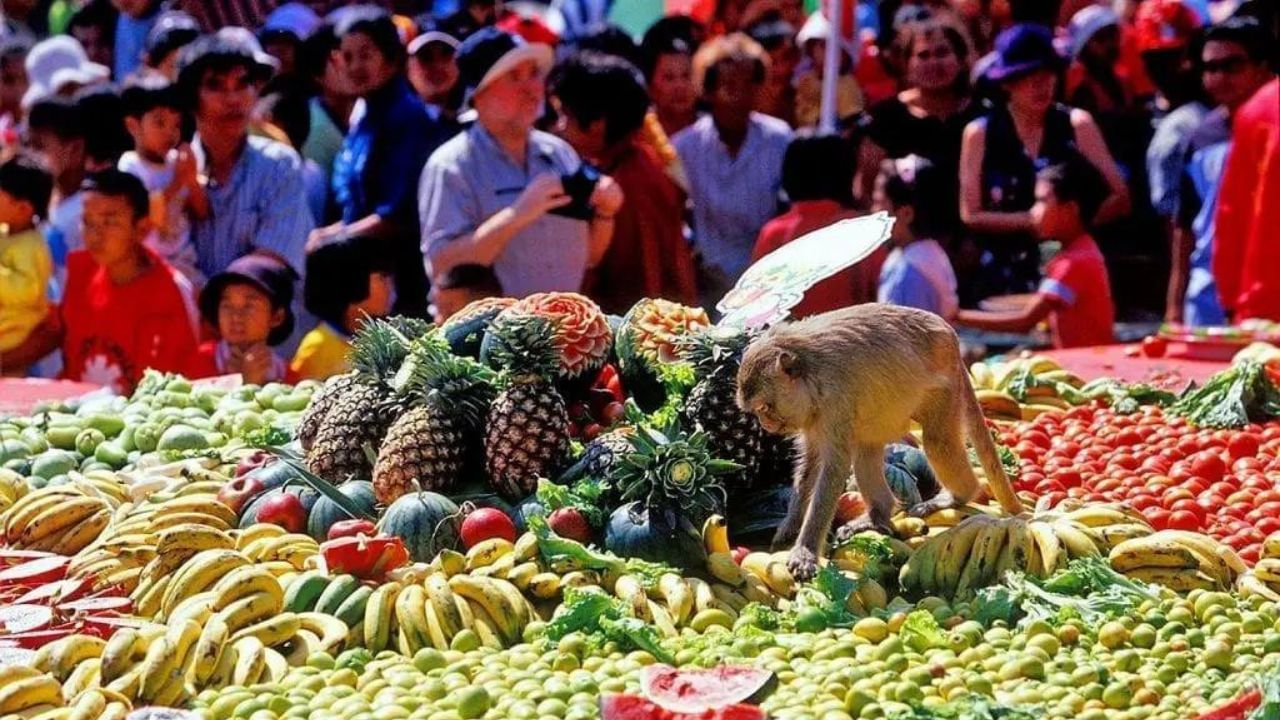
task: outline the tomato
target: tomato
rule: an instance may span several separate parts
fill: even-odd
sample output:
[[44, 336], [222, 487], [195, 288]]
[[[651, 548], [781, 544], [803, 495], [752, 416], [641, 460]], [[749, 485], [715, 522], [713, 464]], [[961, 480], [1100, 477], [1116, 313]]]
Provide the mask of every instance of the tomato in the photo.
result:
[[1067, 488], [1080, 487], [1083, 483], [1083, 478], [1079, 472], [1075, 470], [1063, 470], [1054, 474], [1053, 479], [1056, 482]]
[[1200, 524], [1203, 524], [1208, 516], [1208, 514], [1204, 508], [1198, 504], [1196, 500], [1186, 499], [1181, 499], [1171, 504], [1170, 509], [1176, 512], [1189, 512], [1196, 516]]
[[1167, 529], [1169, 526], [1169, 522], [1171, 514], [1170, 512], [1161, 508], [1153, 507], [1145, 511], [1144, 515], [1150, 524], [1158, 530]]
[[1252, 544], [1238, 550], [1238, 554], [1243, 561], [1250, 565], [1256, 564], [1260, 559], [1262, 548], [1260, 544]]
[[1200, 518], [1190, 511], [1180, 510], [1170, 514], [1167, 523], [1167, 528], [1174, 529], [1192, 531], [1198, 531], [1202, 528]]
[[1227, 445], [1229, 457], [1236, 459], [1251, 457], [1256, 455], [1261, 444], [1261, 438], [1257, 435], [1250, 433], [1240, 432], [1234, 434], [1228, 441]]
[[1272, 517], [1262, 517], [1256, 524], [1257, 529], [1267, 536], [1280, 530], [1280, 518]]
[[1211, 451], [1205, 451], [1196, 454], [1191, 460], [1191, 469], [1194, 475], [1212, 482], [1216, 482], [1222, 478], [1226, 470], [1226, 465], [1219, 454]]
[[1154, 495], [1144, 493], [1132, 496], [1128, 503], [1135, 509], [1139, 511], [1143, 511], [1151, 507], [1157, 507], [1160, 503], [1159, 498]]
[[1131, 446], [1139, 444], [1142, 440], [1142, 436], [1136, 431], [1132, 429], [1125, 429], [1118, 433], [1115, 438], [1116, 445], [1121, 446]]

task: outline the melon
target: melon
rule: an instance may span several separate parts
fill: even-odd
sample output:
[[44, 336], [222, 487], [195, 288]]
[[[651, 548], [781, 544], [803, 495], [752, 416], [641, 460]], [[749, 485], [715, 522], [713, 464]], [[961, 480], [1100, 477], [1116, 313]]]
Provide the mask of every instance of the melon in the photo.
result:
[[415, 562], [430, 562], [442, 549], [453, 549], [459, 545], [459, 528], [461, 517], [458, 506], [445, 496], [427, 491], [402, 495], [386, 509], [377, 526], [379, 533], [400, 537]]
[[485, 298], [470, 303], [448, 319], [440, 328], [440, 333], [449, 345], [452, 352], [456, 355], [478, 359], [483, 340], [492, 321], [501, 311], [515, 303], [514, 298]]
[[768, 716], [761, 708], [752, 705], [738, 704], [698, 713], [685, 713], [667, 710], [655, 703], [637, 695], [613, 694], [602, 696], [599, 702], [601, 720], [767, 720]]
[[[318, 542], [326, 541], [329, 530], [335, 523], [353, 518], [335, 502], [327, 497], [321, 495], [309, 512], [307, 531]], [[339, 491], [371, 516], [376, 516], [376, 502], [372, 482], [356, 480], [344, 483], [338, 486]]]
[[924, 452], [917, 448], [901, 443], [895, 443], [886, 447], [885, 459], [886, 463], [902, 467], [915, 479], [920, 495], [927, 499], [936, 494], [941, 489], [936, 476]]
[[651, 511], [638, 501], [620, 507], [610, 516], [606, 529], [605, 545], [607, 550], [622, 557], [631, 557], [670, 564], [681, 568], [692, 569], [705, 567], [706, 552], [699, 532], [686, 517], [672, 512]]
[[679, 669], [663, 663], [643, 667], [640, 677], [641, 694], [666, 709], [686, 713], [699, 713], [762, 698], [771, 688], [774, 678], [772, 671], [758, 668], [723, 665], [707, 669]]

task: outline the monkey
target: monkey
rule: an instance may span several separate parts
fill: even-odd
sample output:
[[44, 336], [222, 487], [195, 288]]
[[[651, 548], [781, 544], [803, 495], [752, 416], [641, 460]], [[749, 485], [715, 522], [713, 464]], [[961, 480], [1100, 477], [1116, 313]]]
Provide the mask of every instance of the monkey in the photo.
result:
[[787, 567], [798, 580], [807, 580], [816, 573], [818, 555], [832, 525], [839, 496], [845, 491], [850, 469], [869, 511], [841, 527], [836, 534], [841, 541], [869, 528], [893, 534], [889, 523], [895, 499], [883, 473], [885, 446], [906, 435], [913, 419], [923, 428], [922, 448], [942, 487], [935, 496], [907, 509], [914, 517], [966, 503], [976, 495], [980, 486], [967, 457], [966, 436], [974, 447], [992, 492], [1006, 512], [1017, 514], [1023, 509], [1004, 471], [964, 366], [956, 333], [942, 317], [918, 309], [868, 303], [776, 325], [757, 336], [744, 351], [738, 374], [738, 406], [755, 415], [766, 432], [795, 437], [797, 452], [793, 499], [774, 539], [775, 550], [792, 546]]

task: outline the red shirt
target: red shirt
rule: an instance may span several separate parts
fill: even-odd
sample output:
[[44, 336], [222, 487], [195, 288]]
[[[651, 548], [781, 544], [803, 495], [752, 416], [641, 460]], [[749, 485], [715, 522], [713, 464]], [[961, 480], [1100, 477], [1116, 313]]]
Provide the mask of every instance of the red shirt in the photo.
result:
[[157, 254], [147, 249], [149, 266], [140, 276], [123, 285], [116, 285], [84, 250], [68, 254], [66, 290], [61, 308], [62, 321], [66, 329], [63, 342], [64, 376], [69, 379], [109, 386], [119, 393], [129, 393], [147, 368], [170, 372], [189, 372], [196, 345], [197, 313], [191, 283]]
[[1280, 321], [1280, 264], [1277, 260], [1277, 233], [1280, 228], [1280, 80], [1273, 79], [1238, 110], [1233, 120], [1232, 146], [1227, 159], [1218, 195], [1212, 269], [1223, 305], [1235, 319], [1259, 318]]
[[[871, 255], [855, 265], [819, 282], [808, 290], [803, 299], [791, 312], [792, 317], [798, 319], [858, 304], [875, 301], [880, 270], [888, 251], [883, 244]], [[752, 262], [804, 235], [839, 220], [854, 217], [856, 213], [832, 200], [810, 200], [795, 202], [789, 211], [769, 221], [761, 230], [752, 252]]]
[[1064, 244], [1061, 250], [1049, 262], [1039, 289], [1040, 293], [1050, 296], [1054, 309], [1049, 316], [1054, 346], [1060, 348], [1112, 344], [1114, 340], [1113, 328], [1114, 310], [1104, 258], [1093, 239], [1087, 235], [1083, 235]]
[[[219, 357], [219, 340], [208, 340], [199, 344], [192, 357], [188, 372], [192, 379], [214, 377], [231, 374]], [[291, 368], [276, 355], [273, 359], [273, 371], [269, 374], [267, 382], [282, 382], [290, 384], [295, 384], [301, 379]]]

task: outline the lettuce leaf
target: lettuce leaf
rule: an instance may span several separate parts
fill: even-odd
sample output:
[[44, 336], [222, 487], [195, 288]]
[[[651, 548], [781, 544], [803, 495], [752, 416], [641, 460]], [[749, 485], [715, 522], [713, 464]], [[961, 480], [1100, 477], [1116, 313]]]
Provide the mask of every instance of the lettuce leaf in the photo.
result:
[[906, 647], [915, 651], [921, 653], [933, 648], [943, 648], [948, 646], [947, 636], [931, 612], [922, 609], [914, 611], [907, 616], [899, 632], [899, 636]]

